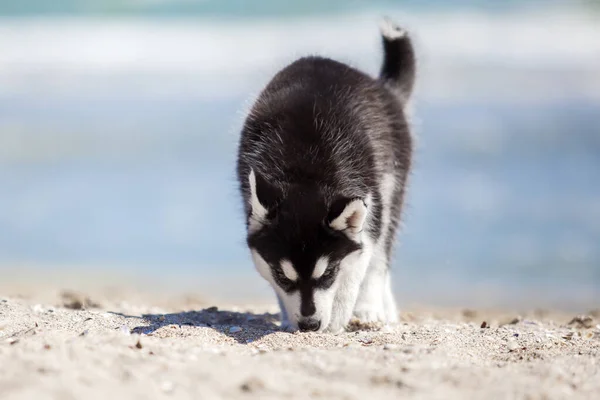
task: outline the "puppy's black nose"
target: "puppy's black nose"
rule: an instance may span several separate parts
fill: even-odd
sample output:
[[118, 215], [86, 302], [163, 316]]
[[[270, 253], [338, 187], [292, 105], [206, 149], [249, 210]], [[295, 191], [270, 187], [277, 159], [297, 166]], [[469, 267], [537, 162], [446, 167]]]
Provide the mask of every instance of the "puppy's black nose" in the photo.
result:
[[298, 322], [298, 326], [301, 331], [317, 331], [320, 327], [321, 323], [319, 320], [313, 319], [303, 319]]

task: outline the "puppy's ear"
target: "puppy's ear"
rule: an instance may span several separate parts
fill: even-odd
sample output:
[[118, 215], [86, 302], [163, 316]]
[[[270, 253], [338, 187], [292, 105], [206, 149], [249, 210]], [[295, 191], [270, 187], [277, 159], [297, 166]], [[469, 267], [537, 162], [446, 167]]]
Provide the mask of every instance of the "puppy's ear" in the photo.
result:
[[269, 213], [277, 204], [281, 196], [274, 186], [258, 175], [251, 169], [248, 177], [249, 181], [250, 194], [249, 203], [250, 212], [248, 224], [248, 228], [250, 232], [255, 232], [259, 230], [268, 223]]
[[366, 219], [368, 212], [367, 202], [364, 200], [359, 198], [353, 199], [342, 198], [334, 202], [330, 209], [328, 220], [329, 220], [329, 225], [332, 229], [346, 233], [351, 239], [357, 239], [358, 236], [364, 228]]

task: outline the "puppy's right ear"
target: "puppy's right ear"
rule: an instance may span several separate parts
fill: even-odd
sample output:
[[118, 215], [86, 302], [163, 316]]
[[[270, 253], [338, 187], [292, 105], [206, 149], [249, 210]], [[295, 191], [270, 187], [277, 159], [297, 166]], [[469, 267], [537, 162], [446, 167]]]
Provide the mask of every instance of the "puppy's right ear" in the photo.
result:
[[268, 182], [260, 176], [256, 174], [254, 170], [250, 168], [249, 179], [250, 194], [249, 203], [250, 212], [248, 224], [248, 228], [250, 233], [256, 232], [268, 223], [269, 213], [276, 205], [280, 196], [279, 195], [277, 190]]
[[368, 212], [368, 201], [358, 198], [351, 199], [343, 198], [334, 202], [330, 210], [329, 216], [328, 218], [330, 227], [335, 230], [343, 232], [351, 239], [358, 241], [360, 235], [363, 230]]

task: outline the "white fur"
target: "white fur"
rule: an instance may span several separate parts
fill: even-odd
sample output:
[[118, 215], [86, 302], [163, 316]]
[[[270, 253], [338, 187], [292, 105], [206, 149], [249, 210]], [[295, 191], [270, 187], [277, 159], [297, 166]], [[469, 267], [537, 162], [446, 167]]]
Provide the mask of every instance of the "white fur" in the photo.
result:
[[[316, 312], [311, 318], [321, 321], [320, 331], [330, 331], [332, 315], [334, 306], [334, 303], [340, 282], [337, 279], [329, 289], [316, 289], [313, 294], [313, 299], [315, 304]], [[338, 329], [335, 333], [336, 333], [340, 330]]]
[[299, 292], [287, 293], [277, 284], [273, 278], [270, 266], [264, 259], [255, 249], [251, 249], [251, 253], [256, 269], [263, 278], [268, 281], [275, 290], [281, 310], [282, 319], [281, 324], [282, 329], [289, 330], [293, 330], [297, 329], [298, 316], [299, 314], [301, 301]]
[[396, 305], [391, 285], [390, 268], [390, 262], [389, 255], [385, 251], [385, 244], [390, 236], [389, 228], [392, 221], [391, 211], [392, 203], [394, 200], [394, 192], [398, 186], [397, 178], [394, 173], [384, 174], [380, 188], [381, 196], [383, 204], [382, 219], [382, 229], [385, 229], [385, 233], [379, 243], [379, 252], [384, 256], [374, 260], [375, 262], [379, 262], [379, 266], [385, 270], [381, 284], [381, 294], [383, 297], [383, 304], [385, 319], [380, 322], [389, 324], [398, 322], [398, 317]]
[[251, 215], [249, 221], [249, 233], [257, 232], [266, 222], [266, 218], [268, 211], [260, 202], [258, 198], [256, 184], [256, 178], [253, 169], [250, 170], [249, 179], [250, 190], [251, 194], [250, 199]]
[[384, 308], [386, 319], [388, 324], [394, 324], [398, 322], [398, 313], [395, 299], [393, 293], [391, 285], [391, 279], [388, 271], [384, 285]]
[[363, 322], [379, 322], [386, 323], [387, 321], [384, 304], [384, 286], [388, 275], [386, 257], [385, 253], [381, 249], [382, 246], [378, 245], [371, 259], [363, 280], [361, 283], [360, 289], [354, 309], [353, 315]]
[[[320, 331], [324, 331], [332, 333], [338, 333], [344, 330], [352, 315], [353, 307], [360, 287], [360, 283], [364, 275], [370, 256], [370, 245], [366, 243], [362, 250], [355, 251], [344, 258], [340, 264], [340, 270], [337, 277], [332, 286], [327, 289], [315, 289], [313, 296], [316, 310], [312, 318], [319, 320], [321, 323]], [[291, 309], [287, 309], [291, 326], [296, 326], [299, 313], [300, 303], [293, 317], [290, 315]]]
[[327, 256], [323, 256], [318, 259], [315, 265], [312, 276], [313, 279], [318, 279], [323, 275], [327, 268], [329, 263], [329, 259]]
[[290, 280], [292, 281], [296, 281], [298, 279], [298, 275], [292, 264], [289, 260], [282, 260], [281, 263], [281, 267], [285, 276]]
[[388, 173], [383, 175], [380, 186], [380, 193], [382, 201], [382, 232], [381, 239], [387, 239], [388, 233], [387, 231], [389, 227], [390, 223], [391, 202], [392, 202], [394, 192], [397, 186], [396, 177], [393, 173]]
[[[372, 243], [367, 239], [363, 237], [363, 248], [347, 256], [340, 264], [340, 270], [336, 279], [335, 285], [335, 296], [327, 319], [322, 318], [322, 325], [327, 322], [325, 331], [336, 333], [343, 331], [351, 318], [356, 300], [372, 254]], [[315, 297], [315, 302], [318, 310], [321, 306], [317, 304], [317, 297]]]
[[279, 295], [278, 290], [275, 290], [276, 295], [278, 300], [278, 304], [280, 308], [281, 318], [281, 328], [285, 330], [291, 330], [292, 328], [290, 322], [289, 324], [289, 320], [286, 309], [281, 296]]
[[257, 251], [251, 248], [251, 253], [254, 264], [256, 269], [262, 277], [270, 283], [273, 284], [274, 282], [272, 275], [271, 269], [269, 265]]
[[379, 189], [381, 196], [382, 203], [381, 224], [381, 234], [375, 248], [363, 281], [361, 284], [360, 291], [354, 309], [354, 316], [363, 322], [380, 322], [385, 324], [389, 323], [396, 322], [397, 318], [394, 297], [391, 291], [388, 256], [385, 247], [389, 232], [389, 228], [391, 221], [390, 208], [396, 186], [396, 178], [393, 173], [383, 175]]
[[390, 209], [394, 191], [396, 187], [396, 180], [395, 175], [390, 173], [383, 175], [379, 189], [382, 201], [381, 235], [376, 245], [363, 281], [359, 293], [354, 310], [354, 316], [363, 322], [380, 322], [385, 324], [397, 321], [397, 313], [395, 303], [391, 289], [389, 273], [389, 261], [385, 247], [389, 232], [389, 228], [391, 221]]
[[388, 18], [383, 18], [379, 25], [381, 33], [384, 37], [390, 40], [393, 40], [402, 38], [406, 35], [406, 31], [396, 25], [392, 20]]
[[283, 305], [282, 312], [282, 316], [286, 316], [287, 320], [282, 320], [281, 325], [282, 329], [293, 331], [298, 329], [298, 321], [300, 314], [301, 301], [300, 294], [297, 290], [291, 293], [287, 293], [281, 289], [276, 283], [274, 286], [280, 300]]

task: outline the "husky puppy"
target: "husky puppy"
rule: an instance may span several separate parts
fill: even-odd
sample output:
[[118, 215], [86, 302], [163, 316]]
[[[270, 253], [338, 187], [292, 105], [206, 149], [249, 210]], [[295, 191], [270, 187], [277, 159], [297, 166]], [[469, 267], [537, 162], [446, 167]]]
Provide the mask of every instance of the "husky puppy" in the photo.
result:
[[353, 316], [363, 322], [393, 323], [397, 321], [397, 311], [390, 283], [389, 263], [402, 210], [405, 187], [411, 164], [412, 141], [404, 110], [412, 90], [415, 77], [415, 55], [408, 33], [386, 18], [381, 25], [384, 55], [379, 77], [375, 79], [345, 64], [321, 57], [303, 57], [278, 72], [262, 92], [248, 115], [242, 130], [237, 165], [237, 173], [243, 199], [247, 225], [247, 241], [256, 269], [274, 287], [281, 309], [282, 327], [289, 330], [340, 332]]

